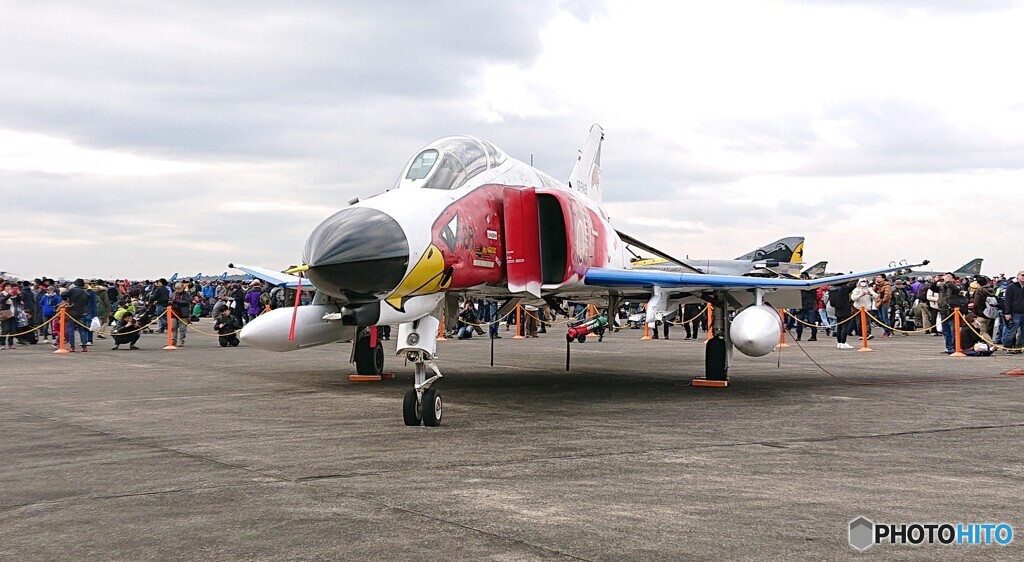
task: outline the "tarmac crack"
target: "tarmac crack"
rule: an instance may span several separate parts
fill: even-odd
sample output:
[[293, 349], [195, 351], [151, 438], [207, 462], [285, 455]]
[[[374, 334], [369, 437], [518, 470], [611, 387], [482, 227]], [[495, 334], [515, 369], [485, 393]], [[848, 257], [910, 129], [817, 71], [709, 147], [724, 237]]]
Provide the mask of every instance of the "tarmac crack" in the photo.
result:
[[236, 470], [240, 470], [279, 482], [292, 482], [293, 480], [288, 478], [249, 467], [216, 459], [208, 456], [181, 450], [152, 443], [139, 438], [125, 436], [73, 422], [39, 414], [30, 413], [8, 408], [8, 410], [24, 416], [44, 420], [89, 432], [119, 441], [141, 446], [160, 451], [182, 456]]
[[[402, 513], [419, 517], [440, 523], [454, 526], [510, 543], [522, 545], [533, 549], [542, 551], [569, 559], [589, 562], [593, 562], [592, 560], [551, 548], [531, 543], [527, 541], [478, 528], [467, 524], [434, 516], [415, 510], [389, 504], [381, 501], [363, 497], [334, 493], [332, 495], [379, 506], [384, 508]], [[325, 493], [332, 493], [326, 490], [320, 490]]]
[[[719, 443], [698, 444], [676, 447], [662, 447], [638, 450], [615, 451], [585, 454], [557, 455], [518, 460], [514, 462], [522, 464], [585, 460], [624, 456], [641, 456], [659, 453], [753, 446], [762, 446], [777, 449], [791, 449], [791, 445], [803, 443], [822, 443], [861, 439], [875, 439], [965, 431], [981, 431], [1024, 427], [1024, 422], [1017, 423], [962, 426], [901, 431], [896, 432], [861, 434], [843, 434], [813, 437]], [[317, 474], [291, 478], [290, 482], [301, 483], [323, 480], [339, 480], [395, 474], [413, 471], [412, 469], [369, 471], [346, 473]], [[451, 469], [501, 467], [508, 465], [508, 460], [490, 462], [465, 463], [445, 465], [438, 468]]]
[[191, 487], [179, 487], [142, 491], [111, 494], [92, 494], [69, 496], [46, 500], [7, 505], [0, 505], [0, 513], [15, 511], [20, 509], [51, 505], [57, 505], [82, 502], [112, 500], [137, 497], [156, 496], [181, 493], [253, 486], [268, 484], [267, 482], [245, 482], [247, 483], [214, 485]]

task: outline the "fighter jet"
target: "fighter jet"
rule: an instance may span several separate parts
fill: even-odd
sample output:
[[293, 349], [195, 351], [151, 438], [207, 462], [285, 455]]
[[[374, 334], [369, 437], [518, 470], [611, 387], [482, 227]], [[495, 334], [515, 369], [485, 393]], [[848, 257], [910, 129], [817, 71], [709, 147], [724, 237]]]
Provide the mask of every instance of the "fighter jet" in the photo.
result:
[[804, 243], [804, 237], [788, 237], [776, 241], [733, 259], [719, 259], [697, 260], [684, 258], [680, 264], [664, 258], [630, 260], [634, 269], [653, 269], [665, 271], [687, 271], [721, 275], [743, 275], [799, 277]]
[[[977, 275], [981, 275], [981, 267], [983, 262], [983, 258], [974, 258], [957, 269], [952, 271], [956, 278], [972, 278]], [[938, 275], [943, 275], [946, 271], [928, 271], [912, 270], [898, 277], [924, 277], [929, 278]]]
[[827, 276], [826, 270], [828, 262], [826, 261], [820, 261], [801, 272], [801, 277], [805, 276], [811, 279], [815, 279], [820, 277]]
[[624, 242], [636, 239], [617, 232], [602, 206], [601, 147], [605, 132], [593, 125], [566, 183], [507, 155], [487, 140], [469, 136], [450, 136], [428, 144], [411, 158], [390, 190], [351, 204], [317, 225], [304, 243], [303, 263], [285, 273], [241, 265], [235, 266], [271, 283], [290, 286], [313, 283], [316, 292], [311, 305], [267, 311], [246, 325], [239, 336], [248, 344], [273, 351], [288, 351], [340, 341], [352, 341], [352, 357], [360, 374], [381, 374], [385, 356], [375, 326], [398, 323], [397, 353], [414, 366], [414, 385], [405, 392], [402, 409], [406, 425], [440, 425], [444, 405], [436, 384], [443, 377], [435, 359], [441, 312], [453, 324], [459, 295], [503, 300], [499, 316], [518, 303], [558, 303], [563, 300], [599, 304], [613, 310], [624, 300], [645, 301], [648, 324], [678, 303], [705, 302], [714, 304], [714, 336], [706, 345], [706, 378], [725, 382], [734, 348], [749, 356], [761, 356], [775, 349], [782, 326], [777, 308], [798, 306], [800, 290], [896, 270], [896, 266], [817, 280], [718, 275], [630, 268]]

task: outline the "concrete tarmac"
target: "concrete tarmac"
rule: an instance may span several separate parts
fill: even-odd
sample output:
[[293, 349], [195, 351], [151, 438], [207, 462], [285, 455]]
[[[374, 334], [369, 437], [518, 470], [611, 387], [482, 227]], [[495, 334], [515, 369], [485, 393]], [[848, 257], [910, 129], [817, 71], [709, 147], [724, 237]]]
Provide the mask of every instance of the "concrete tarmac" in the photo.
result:
[[165, 340], [155, 334], [142, 337], [142, 351], [111, 351], [102, 339], [91, 352], [59, 356], [43, 344], [0, 353], [0, 560], [374, 560], [409, 559], [448, 560], [1021, 559], [1024, 533], [1007, 547], [876, 545], [860, 555], [848, 545], [848, 522], [862, 514], [875, 522], [1006, 523], [1023, 533], [1024, 378], [997, 375], [1024, 366], [1024, 356], [956, 359], [943, 356], [941, 338], [922, 335], [870, 341], [875, 353], [836, 350], [834, 340], [823, 338], [755, 359], [736, 354], [728, 389], [694, 388], [686, 383], [703, 370], [703, 341], [683, 341], [677, 328], [671, 341], [638, 341], [640, 331], [630, 330], [572, 346], [572, 370], [565, 373], [565, 332], [554, 330], [536, 339], [514, 340], [502, 330], [491, 368], [487, 338], [439, 343], [445, 413], [441, 428], [405, 427], [400, 406], [412, 372], [385, 341], [392, 381], [350, 384], [347, 343], [286, 354], [217, 346], [216, 339], [191, 331], [184, 349], [161, 352]]

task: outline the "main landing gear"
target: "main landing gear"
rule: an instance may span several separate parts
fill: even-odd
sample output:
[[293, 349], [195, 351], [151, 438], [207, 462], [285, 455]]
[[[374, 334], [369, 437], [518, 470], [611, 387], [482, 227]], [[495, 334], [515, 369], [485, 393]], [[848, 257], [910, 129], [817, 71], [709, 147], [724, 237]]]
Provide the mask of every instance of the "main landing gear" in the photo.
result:
[[[414, 386], [406, 391], [403, 402], [403, 418], [406, 426], [439, 426], [443, 413], [443, 401], [440, 393], [430, 385], [443, 377], [432, 360], [436, 357], [436, 340], [440, 322], [430, 315], [414, 321], [401, 324], [398, 331], [398, 354], [404, 353], [407, 360], [414, 364]], [[434, 373], [428, 378], [428, 369]]]
[[384, 354], [383, 345], [379, 336], [379, 328], [374, 326], [359, 329], [359, 335], [353, 342], [353, 348], [351, 361], [355, 363], [357, 375], [382, 376], [384, 367]]
[[714, 336], [705, 345], [705, 376], [692, 379], [691, 384], [697, 386], [726, 387], [729, 383], [728, 371], [732, 363], [732, 344], [729, 333], [731, 323], [728, 313], [728, 309], [724, 306], [725, 295], [719, 294], [712, 303], [715, 306], [711, 326]]

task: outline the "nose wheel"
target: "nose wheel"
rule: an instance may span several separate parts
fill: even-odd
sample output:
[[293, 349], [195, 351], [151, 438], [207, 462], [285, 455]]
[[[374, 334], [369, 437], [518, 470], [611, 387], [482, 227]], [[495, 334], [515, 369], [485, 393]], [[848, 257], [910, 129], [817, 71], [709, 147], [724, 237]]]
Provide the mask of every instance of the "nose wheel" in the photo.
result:
[[[404, 323], [399, 326], [398, 352], [405, 355], [406, 360], [412, 363], [414, 368], [414, 386], [405, 392], [403, 402], [403, 419], [406, 426], [422, 425], [431, 427], [440, 425], [443, 414], [443, 402], [441, 394], [430, 385], [443, 377], [432, 359], [436, 358], [436, 339], [440, 323], [435, 317], [428, 316], [412, 322]], [[428, 378], [428, 369], [434, 373]]]
[[[419, 361], [415, 364], [415, 386], [406, 391], [403, 402], [403, 418], [406, 426], [417, 426], [421, 424], [430, 427], [435, 427], [440, 425], [443, 414], [443, 401], [441, 393], [429, 386], [441, 377], [440, 372], [430, 378], [426, 378], [427, 361]], [[430, 366], [436, 371], [436, 367], [431, 364]]]

